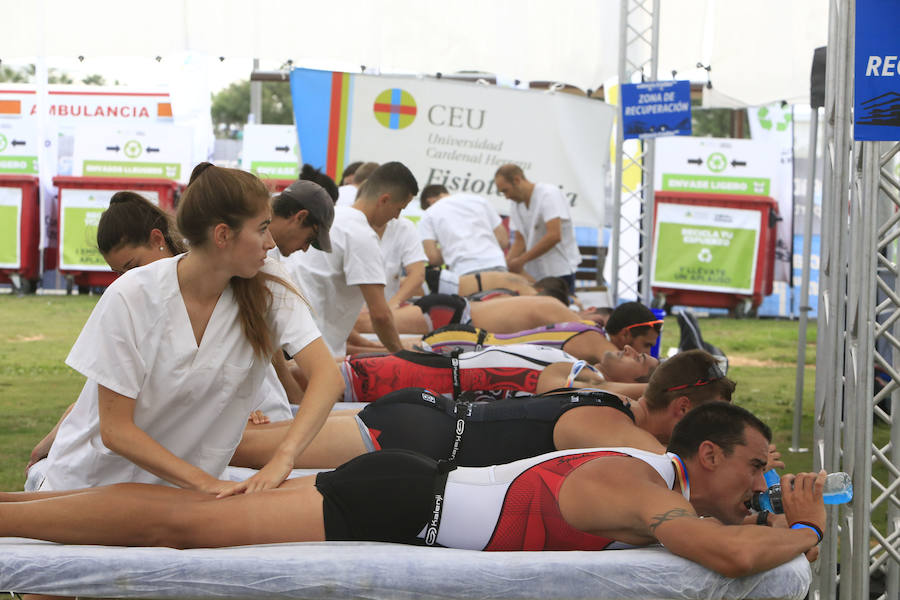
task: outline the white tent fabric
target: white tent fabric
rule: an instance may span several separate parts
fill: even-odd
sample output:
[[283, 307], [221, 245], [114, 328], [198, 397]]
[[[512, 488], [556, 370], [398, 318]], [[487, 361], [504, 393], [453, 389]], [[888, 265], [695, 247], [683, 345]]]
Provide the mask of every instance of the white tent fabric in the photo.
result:
[[[525, 80], [563, 82], [591, 90], [618, 73], [619, 0], [511, 0], [438, 2], [417, 0], [333, 0], [329, 2], [277, 0], [159, 0], [124, 4], [113, 0], [0, 0], [0, 19], [8, 25], [0, 39], [0, 60], [16, 57], [132, 56], [151, 57], [185, 53], [203, 53], [214, 56], [268, 59], [313, 68], [357, 70], [361, 64], [384, 73], [447, 73], [463, 70], [477, 70]], [[681, 78], [706, 79], [696, 64], [710, 65], [713, 84], [719, 95], [752, 106], [780, 100], [802, 101], [807, 97], [813, 48], [827, 42], [827, 0], [757, 0], [753, 2], [717, 2], [713, 0], [671, 0], [660, 3], [659, 78], [668, 78], [675, 69]]]

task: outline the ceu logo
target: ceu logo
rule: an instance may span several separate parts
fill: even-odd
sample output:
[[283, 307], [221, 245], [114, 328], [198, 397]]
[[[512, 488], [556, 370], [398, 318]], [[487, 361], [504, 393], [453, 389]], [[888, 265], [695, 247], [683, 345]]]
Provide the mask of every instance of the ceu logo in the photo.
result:
[[415, 100], [407, 91], [397, 88], [391, 88], [383, 91], [376, 97], [373, 108], [375, 118], [383, 126], [390, 129], [402, 129], [412, 124], [417, 114], [417, 106]]

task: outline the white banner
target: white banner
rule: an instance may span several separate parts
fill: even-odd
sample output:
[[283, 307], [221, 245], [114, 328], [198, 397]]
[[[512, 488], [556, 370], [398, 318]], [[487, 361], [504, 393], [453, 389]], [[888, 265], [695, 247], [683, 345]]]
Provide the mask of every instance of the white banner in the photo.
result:
[[[161, 89], [63, 85], [51, 85], [47, 87], [46, 106], [42, 116], [38, 114], [38, 91], [35, 85], [4, 83], [0, 86], [0, 133], [5, 129], [14, 133], [13, 139], [26, 141], [26, 145], [17, 145], [0, 155], [0, 172], [29, 172], [37, 165], [41, 176], [41, 248], [57, 248], [57, 202], [56, 193], [50, 182], [55, 175], [73, 175], [73, 150], [75, 131], [80, 124], [115, 125], [130, 127], [143, 127], [153, 123], [173, 123], [172, 105], [169, 92]], [[39, 123], [43, 115], [43, 143], [46, 147], [39, 151], [37, 146]], [[30, 150], [28, 154], [16, 152], [23, 149]], [[35, 143], [33, 153], [27, 144]], [[7, 167], [5, 171], [1, 164], [5, 162]]]
[[157, 125], [149, 124], [139, 128], [96, 125], [79, 126], [76, 130], [73, 163], [73, 174], [77, 176], [95, 177], [152, 178], [169, 179], [187, 184], [191, 170], [192, 130], [174, 125]]
[[[530, 181], [557, 184], [571, 203], [574, 224], [595, 227], [603, 225], [605, 184], [610, 162], [608, 141], [616, 110], [603, 102], [565, 93], [510, 89], [450, 80], [355, 75], [298, 69], [292, 72], [291, 83], [303, 159], [337, 178], [347, 163], [354, 161], [400, 161], [410, 167], [421, 188], [430, 184], [443, 184], [452, 192], [467, 192], [487, 196], [502, 214], [509, 214], [509, 202], [498, 193], [493, 179], [497, 168], [506, 163], [518, 163]], [[411, 203], [411, 212], [419, 211], [417, 203]]]
[[264, 179], [279, 179], [284, 180], [297, 179], [299, 175], [299, 158], [300, 154], [296, 128], [292, 125], [246, 124], [243, 130], [243, 141], [241, 159], [242, 167]]
[[772, 178], [772, 196], [778, 203], [781, 220], [777, 225], [776, 242], [775, 280], [791, 282], [792, 260], [794, 203], [793, 144], [794, 118], [791, 105], [775, 103], [770, 105], [748, 109], [751, 137], [755, 141], [768, 146], [767, 152], [778, 157], [778, 166]]

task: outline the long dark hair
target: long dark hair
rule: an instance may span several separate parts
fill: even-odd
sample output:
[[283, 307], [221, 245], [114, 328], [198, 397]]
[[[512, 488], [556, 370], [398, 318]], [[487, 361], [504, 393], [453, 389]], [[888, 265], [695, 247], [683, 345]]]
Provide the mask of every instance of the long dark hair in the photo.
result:
[[[193, 247], [201, 247], [208, 243], [209, 230], [222, 222], [235, 231], [240, 230], [246, 220], [258, 214], [269, 204], [269, 191], [259, 178], [246, 171], [217, 167], [209, 163], [201, 163], [195, 167], [178, 207], [177, 214], [178, 228]], [[230, 282], [238, 305], [242, 331], [256, 354], [262, 357], [268, 357], [274, 348], [271, 333], [265, 318], [273, 296], [266, 284], [269, 280], [277, 282], [300, 296], [295, 287], [280, 277], [259, 270], [252, 278], [232, 277]]]

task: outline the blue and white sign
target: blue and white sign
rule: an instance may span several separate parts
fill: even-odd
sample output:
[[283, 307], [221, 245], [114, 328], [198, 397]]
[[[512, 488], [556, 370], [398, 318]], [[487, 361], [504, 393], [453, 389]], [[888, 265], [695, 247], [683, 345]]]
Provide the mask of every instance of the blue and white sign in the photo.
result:
[[623, 137], [629, 139], [691, 134], [690, 81], [663, 81], [621, 85]]
[[897, 24], [900, 20], [900, 4], [895, 0], [856, 0], [855, 62], [854, 140], [873, 140], [900, 141], [900, 55], [900, 47], [897, 43]]

